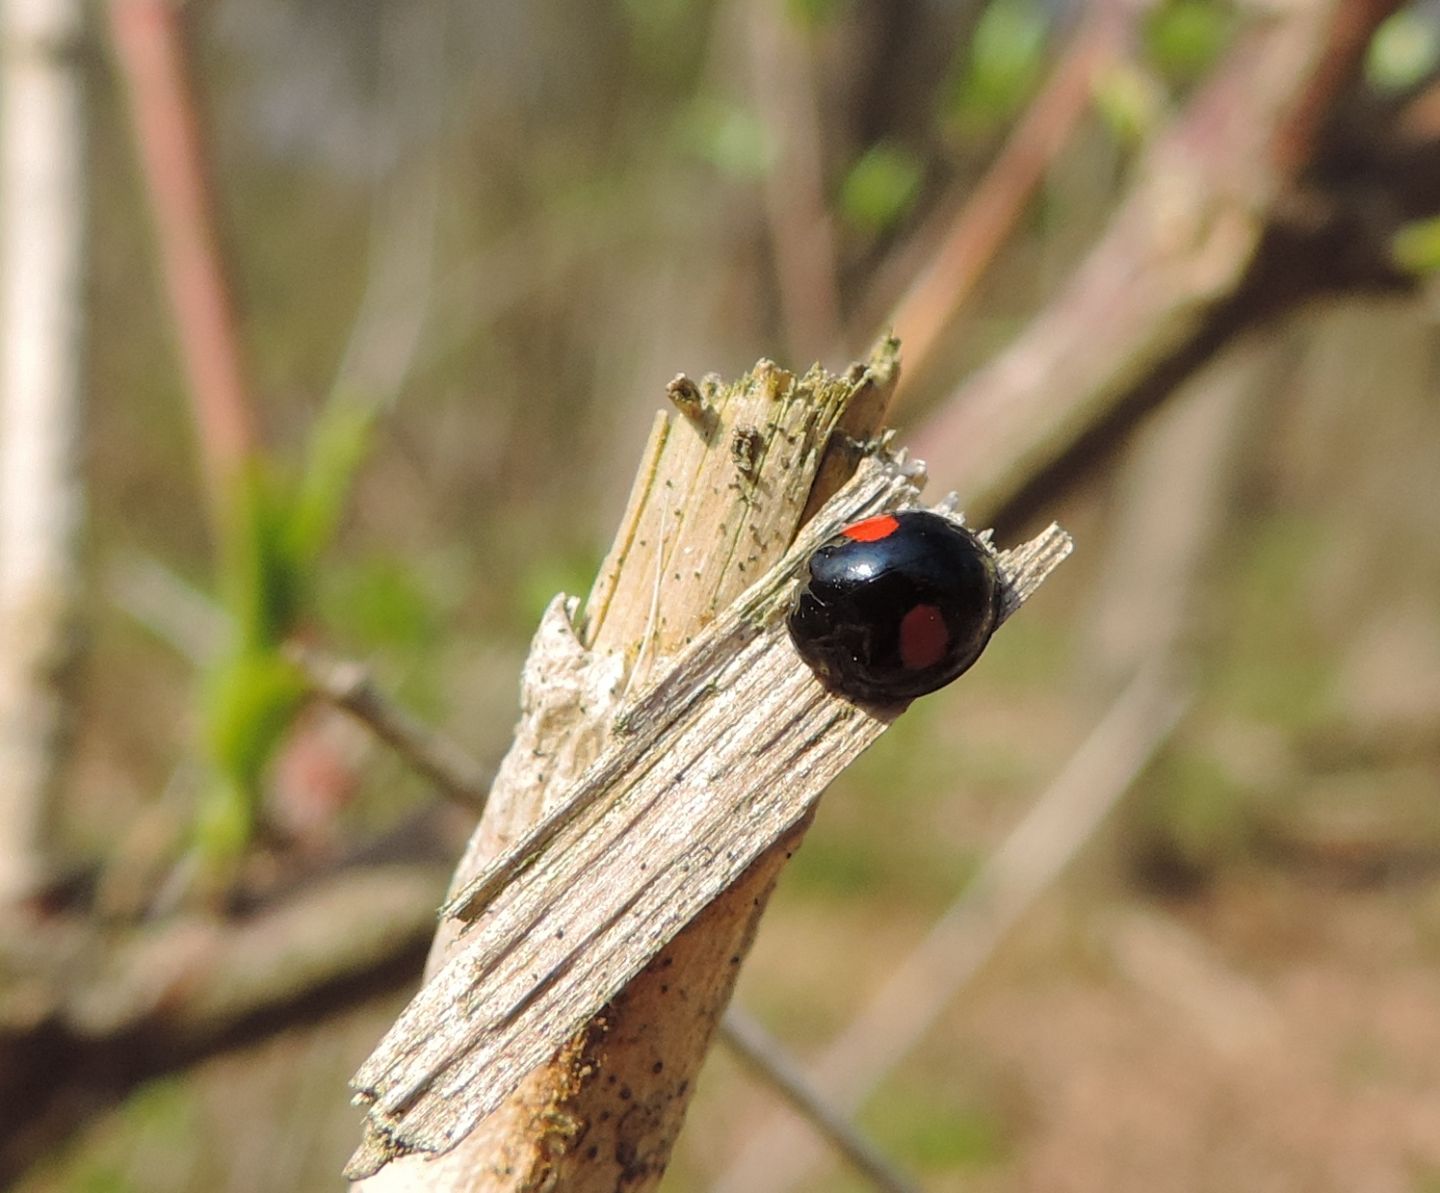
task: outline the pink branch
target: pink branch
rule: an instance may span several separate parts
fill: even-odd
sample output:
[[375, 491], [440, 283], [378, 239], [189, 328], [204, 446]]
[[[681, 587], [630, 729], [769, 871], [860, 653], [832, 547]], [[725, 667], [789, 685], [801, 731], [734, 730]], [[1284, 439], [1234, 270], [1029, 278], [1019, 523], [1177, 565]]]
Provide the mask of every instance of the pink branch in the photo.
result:
[[257, 436], [234, 303], [223, 262], [213, 186], [191, 70], [184, 9], [170, 0], [112, 0], [110, 8], [112, 34], [119, 66], [128, 86], [132, 120], [150, 199], [162, 263], [209, 482], [215, 490], [255, 451]]

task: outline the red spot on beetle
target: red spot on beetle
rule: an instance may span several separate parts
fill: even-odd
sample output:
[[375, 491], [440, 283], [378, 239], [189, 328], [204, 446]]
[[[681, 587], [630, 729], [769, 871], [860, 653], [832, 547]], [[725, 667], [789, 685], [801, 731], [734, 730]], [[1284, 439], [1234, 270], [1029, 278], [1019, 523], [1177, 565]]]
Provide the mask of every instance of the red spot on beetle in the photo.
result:
[[892, 515], [879, 515], [861, 521], [843, 529], [840, 533], [845, 537], [857, 542], [871, 542], [881, 540], [889, 536], [899, 528], [899, 521]]
[[908, 670], [921, 670], [937, 664], [945, 657], [950, 645], [950, 633], [938, 607], [928, 604], [919, 604], [910, 609], [901, 619], [898, 634], [898, 647], [902, 665]]

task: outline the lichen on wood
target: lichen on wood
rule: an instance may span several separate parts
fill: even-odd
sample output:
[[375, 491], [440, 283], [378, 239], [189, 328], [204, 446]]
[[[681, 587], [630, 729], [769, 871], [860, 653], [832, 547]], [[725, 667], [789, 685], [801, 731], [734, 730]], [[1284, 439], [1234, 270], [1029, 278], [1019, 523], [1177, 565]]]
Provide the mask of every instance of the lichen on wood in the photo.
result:
[[[797, 574], [813, 549], [858, 516], [917, 504], [924, 470], [883, 449], [875, 437], [895, 371], [895, 344], [886, 342], [867, 365], [838, 378], [817, 369], [799, 380], [765, 361], [733, 387], [683, 385], [675, 413], [657, 420], [620, 532], [586, 605], [557, 597], [544, 618], [527, 664], [516, 741], [498, 776], [492, 803], [452, 887], [430, 980], [357, 1076], [358, 1100], [368, 1107], [367, 1135], [348, 1172], [359, 1178], [408, 1153], [457, 1153], [440, 1164], [393, 1163], [374, 1181], [377, 1188], [520, 1189], [543, 1179], [571, 1188], [613, 1188], [620, 1176], [640, 1188], [659, 1179], [701, 1059], [771, 884], [823, 787], [888, 725], [899, 710], [861, 707], [824, 689], [791, 649], [782, 623]], [[1068, 538], [1053, 528], [1020, 551], [999, 554], [1009, 615], [1068, 550]], [[831, 483], [860, 462], [855, 477], [796, 531], [824, 472]]]

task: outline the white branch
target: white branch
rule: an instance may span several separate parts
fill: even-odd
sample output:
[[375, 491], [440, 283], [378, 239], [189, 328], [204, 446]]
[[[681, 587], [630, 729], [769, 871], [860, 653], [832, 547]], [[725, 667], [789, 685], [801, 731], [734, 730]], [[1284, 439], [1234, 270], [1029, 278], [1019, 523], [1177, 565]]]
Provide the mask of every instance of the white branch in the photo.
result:
[[42, 873], [42, 846], [58, 765], [58, 740], [65, 716], [59, 676], [70, 653], [77, 570], [76, 550], [82, 503], [78, 461], [83, 360], [86, 179], [83, 65], [78, 54], [84, 6], [77, 0], [6, 0], [3, 9], [3, 91], [0, 96], [0, 358], [0, 475], [0, 901], [26, 891]]

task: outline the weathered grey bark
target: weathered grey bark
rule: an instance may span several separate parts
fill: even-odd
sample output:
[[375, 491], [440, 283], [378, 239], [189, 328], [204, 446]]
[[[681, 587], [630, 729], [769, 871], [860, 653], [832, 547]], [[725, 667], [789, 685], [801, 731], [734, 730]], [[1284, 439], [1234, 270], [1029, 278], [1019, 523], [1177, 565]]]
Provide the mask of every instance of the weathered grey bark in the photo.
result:
[[[454, 878], [456, 892], [511, 846], [552, 807], [602, 750], [614, 710], [626, 689], [639, 689], [705, 624], [781, 557], [810, 501], [836, 491], [856, 463], [836, 431], [863, 438], [878, 430], [896, 374], [895, 346], [888, 345], [863, 376], [846, 380], [819, 373], [800, 379], [766, 362], [728, 387], [679, 379], [670, 388], [678, 412], [659, 417], [641, 465], [621, 528], [587, 602], [576, 647], [586, 655], [583, 669], [554, 651], [534, 654], [523, 685], [521, 726], [491, 791], [489, 807]], [[392, 1162], [364, 1184], [367, 1190], [518, 1189], [548, 1182], [575, 1189], [582, 1169], [594, 1187], [613, 1187], [619, 1178], [658, 1179], [737, 969], [729, 960], [743, 953], [786, 852], [779, 846], [765, 855], [725, 897], [710, 906], [617, 1001], [610, 1015], [578, 1034], [556, 1059], [537, 1070], [454, 1151], [434, 1162], [415, 1157]], [[459, 933], [453, 920], [438, 932], [429, 972], [441, 969]]]
[[[783, 606], [804, 557], [850, 519], [915, 501], [910, 469], [876, 458], [785, 547], [836, 456], [855, 456], [848, 439], [830, 434], [841, 419], [875, 418], [894, 375], [893, 346], [886, 346], [867, 371], [836, 379], [817, 371], [799, 380], [767, 363], [727, 390], [675, 392], [683, 414], [660, 424], [617, 541], [579, 623], [561, 602], [546, 616], [527, 667], [521, 724], [457, 883], [427, 985], [356, 1079], [371, 1118], [351, 1172], [364, 1176], [408, 1153], [456, 1151], [436, 1162], [399, 1158], [370, 1180], [371, 1189], [649, 1188], [660, 1180], [696, 1074], [771, 886], [823, 786], [891, 720], [824, 691], [784, 641]], [[1009, 615], [1068, 550], [1068, 539], [1054, 527], [1028, 548], [999, 556]]]
[[44, 872], [45, 838], [58, 775], [66, 708], [62, 678], [72, 651], [78, 580], [77, 546], [82, 507], [79, 451], [83, 366], [86, 215], [84, 69], [78, 50], [84, 23], [80, 0], [7, 0], [3, 8], [3, 92], [0, 96], [2, 163], [0, 173], [0, 440], [0, 903], [27, 891]]

